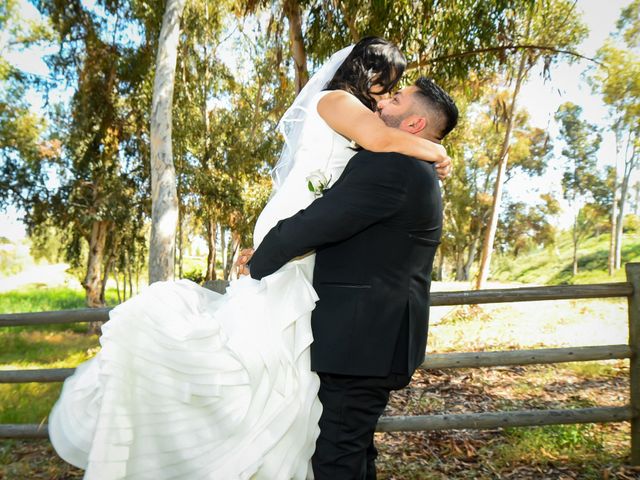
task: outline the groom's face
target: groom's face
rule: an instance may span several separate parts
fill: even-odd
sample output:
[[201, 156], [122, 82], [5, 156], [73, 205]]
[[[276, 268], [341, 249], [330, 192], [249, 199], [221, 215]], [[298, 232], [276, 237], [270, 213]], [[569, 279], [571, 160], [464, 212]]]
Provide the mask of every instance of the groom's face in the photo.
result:
[[417, 87], [413, 86], [408, 86], [398, 91], [389, 98], [380, 100], [377, 105], [379, 114], [381, 118], [385, 123], [389, 127], [399, 128], [404, 130], [403, 125], [412, 114], [413, 101], [412, 96]]

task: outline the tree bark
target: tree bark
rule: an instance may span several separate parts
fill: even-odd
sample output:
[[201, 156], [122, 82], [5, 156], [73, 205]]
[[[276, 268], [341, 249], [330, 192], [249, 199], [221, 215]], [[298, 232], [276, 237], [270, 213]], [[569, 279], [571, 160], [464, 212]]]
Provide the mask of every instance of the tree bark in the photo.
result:
[[107, 235], [109, 228], [109, 221], [97, 220], [93, 222], [89, 243], [89, 252], [87, 270], [86, 275], [82, 283], [86, 293], [86, 301], [87, 307], [92, 308], [103, 307], [105, 303], [101, 302], [102, 278], [101, 272], [104, 258], [104, 253]]
[[625, 167], [620, 192], [620, 198], [618, 215], [616, 229], [616, 235], [615, 244], [616, 248], [615, 255], [615, 268], [618, 269], [621, 267], [621, 253], [623, 236], [624, 210], [626, 203], [626, 198], [628, 193], [630, 178], [635, 166], [636, 147], [633, 146], [629, 155], [629, 148], [632, 141], [631, 134], [627, 140], [627, 147], [625, 153]]
[[129, 279], [129, 285], [130, 297], [134, 296], [133, 295], [133, 277], [131, 268], [131, 264], [129, 260], [130, 259], [128, 259], [126, 267]]
[[618, 206], [617, 201], [617, 165], [616, 163], [615, 172], [614, 187], [612, 204], [611, 211], [611, 220], [610, 237], [608, 259], [608, 272], [609, 276], [613, 276], [615, 269], [616, 241], [616, 233], [617, 211]]
[[469, 248], [469, 252], [467, 261], [464, 268], [464, 280], [467, 281], [470, 279], [471, 269], [475, 260], [478, 248], [478, 243], [481, 233], [481, 228], [478, 228], [478, 234], [474, 238]]
[[183, 247], [184, 249], [183, 240], [183, 221], [184, 221], [182, 213], [183, 208], [181, 207], [179, 197], [178, 198], [178, 219], [177, 246], [177, 254], [178, 278], [183, 278]]
[[[102, 277], [101, 273], [104, 257], [106, 241], [109, 228], [109, 222], [104, 220], [98, 220], [93, 222], [89, 244], [89, 255], [86, 275], [82, 284], [86, 293], [86, 303], [88, 308], [99, 308], [105, 306], [103, 299]], [[101, 322], [90, 322], [88, 325], [88, 333], [93, 334], [100, 333]]]
[[573, 276], [577, 275], [578, 271], [578, 256], [577, 252], [578, 244], [578, 226], [577, 228], [578, 219], [577, 214], [574, 220], [573, 229], [572, 233], [573, 249], [573, 261], [572, 270]]
[[150, 130], [151, 150], [152, 221], [149, 257], [149, 283], [173, 279], [174, 274], [175, 241], [178, 212], [175, 168], [173, 162], [171, 137], [172, 117], [171, 113], [173, 98], [177, 52], [180, 30], [180, 20], [187, 0], [167, 0], [159, 39], [154, 82]]
[[237, 258], [237, 254], [239, 250], [239, 246], [241, 241], [240, 235], [235, 232], [236, 231], [231, 230], [230, 243], [228, 247], [226, 265], [224, 275], [224, 279], [228, 281], [230, 277], [233, 265]]
[[297, 0], [284, 0], [284, 12], [288, 20], [289, 26], [289, 35], [293, 60], [294, 60], [295, 68], [296, 93], [300, 92], [309, 79], [309, 75], [307, 67], [307, 59], [302, 30], [301, 10]]
[[107, 283], [112, 270], [113, 265], [115, 261], [115, 252], [111, 252], [107, 261], [106, 260], [104, 275], [103, 273], [103, 278], [101, 284], [101, 292], [100, 296], [101, 302], [104, 306], [106, 303], [105, 295], [106, 287]]
[[489, 224], [486, 230], [483, 246], [480, 267], [476, 284], [476, 289], [482, 289], [488, 277], [498, 220], [501, 204], [501, 200], [505, 177], [511, 136], [516, 108], [516, 102], [526, 71], [526, 55], [523, 51], [520, 61], [512, 100], [509, 109], [506, 132], [499, 156], [500, 161], [494, 189], [493, 201]]
[[226, 271], [227, 253], [227, 248], [226, 233], [225, 228], [221, 225], [219, 225], [220, 237], [220, 246], [221, 260], [223, 277], [224, 279], [224, 272]]
[[205, 281], [216, 280], [216, 273], [215, 269], [216, 257], [216, 246], [217, 224], [213, 219], [209, 218], [207, 221], [207, 241], [208, 249], [207, 264], [207, 268], [205, 277]]
[[464, 256], [464, 250], [458, 246], [455, 253], [455, 271], [456, 269], [455, 280], [458, 281], [462, 281], [466, 280], [464, 277], [464, 269], [465, 265]]
[[122, 301], [119, 285], [119, 275], [117, 269], [118, 268], [114, 269], [114, 277], [116, 285], [116, 288], [118, 303], [121, 303]]
[[445, 270], [445, 257], [441, 252], [438, 256], [438, 259], [436, 273], [437, 281], [442, 281], [444, 280]]

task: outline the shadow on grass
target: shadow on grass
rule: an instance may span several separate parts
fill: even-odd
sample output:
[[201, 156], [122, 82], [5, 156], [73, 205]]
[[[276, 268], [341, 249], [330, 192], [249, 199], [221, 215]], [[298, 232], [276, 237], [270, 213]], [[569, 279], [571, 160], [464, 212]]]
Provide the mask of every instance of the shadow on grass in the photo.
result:
[[4, 384], [0, 385], [0, 423], [15, 424], [38, 424], [42, 422], [46, 423], [49, 412], [60, 394], [62, 383], [36, 383], [14, 384]]
[[46, 366], [53, 363], [67, 363], [77, 361], [78, 356], [85, 356], [87, 350], [98, 345], [98, 337], [94, 335], [83, 335], [70, 332], [51, 332], [24, 331], [15, 333], [11, 332], [0, 333], [0, 364], [34, 364]]

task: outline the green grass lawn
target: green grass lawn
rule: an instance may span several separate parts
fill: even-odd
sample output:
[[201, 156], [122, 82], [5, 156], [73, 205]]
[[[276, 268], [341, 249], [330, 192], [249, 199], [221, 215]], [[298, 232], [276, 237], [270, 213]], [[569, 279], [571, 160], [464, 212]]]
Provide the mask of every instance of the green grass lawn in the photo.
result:
[[[0, 327], [0, 369], [63, 368], [74, 367], [94, 355], [98, 342], [98, 336], [87, 334], [87, 325], [82, 323], [9, 327]], [[45, 421], [51, 407], [58, 396], [61, 387], [60, 383], [43, 384], [30, 383], [26, 384], [0, 384], [0, 423], [38, 423]], [[85, 292], [62, 287], [46, 288], [39, 286], [29, 286], [18, 290], [0, 293], [0, 313], [34, 312], [85, 308]], [[111, 304], [117, 303], [115, 292], [111, 290], [107, 292], [107, 301]]]
[[[51, 287], [32, 285], [19, 289], [6, 292], [0, 292], [0, 313], [7, 313], [30, 312], [64, 310], [71, 309], [86, 308], [85, 297], [85, 291], [62, 287]], [[105, 296], [108, 305], [115, 305], [118, 303], [115, 289], [108, 289]]]
[[[572, 244], [570, 234], [566, 232], [559, 237], [557, 244], [553, 247], [525, 253], [515, 258], [509, 255], [496, 256], [492, 266], [491, 279], [501, 281], [514, 281], [519, 282], [555, 285], [560, 284], [573, 284], [600, 283], [625, 281], [624, 267], [619, 270], [612, 276], [608, 276], [607, 263], [610, 235], [604, 234], [584, 240], [579, 246], [578, 253], [578, 272], [577, 276], [572, 276]], [[624, 238], [622, 253], [622, 264], [640, 261], [640, 236], [628, 234]]]

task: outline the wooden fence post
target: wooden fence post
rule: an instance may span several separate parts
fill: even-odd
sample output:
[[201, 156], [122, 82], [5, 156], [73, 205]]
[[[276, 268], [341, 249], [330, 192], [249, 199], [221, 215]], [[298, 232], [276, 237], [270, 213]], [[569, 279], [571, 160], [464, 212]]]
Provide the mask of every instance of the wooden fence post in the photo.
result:
[[630, 405], [632, 409], [631, 432], [631, 461], [632, 465], [640, 465], [640, 352], [640, 263], [627, 263], [625, 266], [627, 281], [633, 285], [633, 292], [628, 298], [629, 334], [629, 343], [632, 354], [630, 361]]

